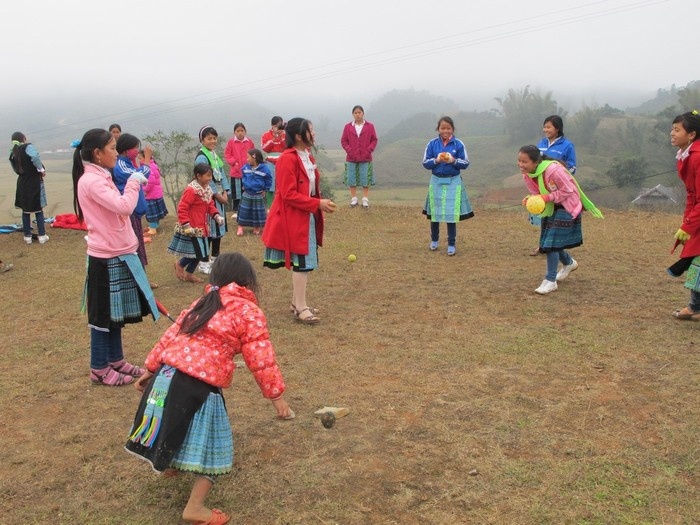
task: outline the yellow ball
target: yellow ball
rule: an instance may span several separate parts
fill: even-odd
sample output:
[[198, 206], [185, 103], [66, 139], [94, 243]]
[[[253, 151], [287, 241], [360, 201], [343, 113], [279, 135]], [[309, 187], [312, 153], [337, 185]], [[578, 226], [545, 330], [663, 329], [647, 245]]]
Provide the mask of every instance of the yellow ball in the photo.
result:
[[356, 261], [357, 257], [353, 254], [350, 254], [348, 257], [348, 261], [352, 263]]
[[545, 201], [539, 195], [535, 195], [528, 198], [526, 203], [526, 207], [529, 212], [533, 214], [540, 214], [544, 211], [545, 207]]

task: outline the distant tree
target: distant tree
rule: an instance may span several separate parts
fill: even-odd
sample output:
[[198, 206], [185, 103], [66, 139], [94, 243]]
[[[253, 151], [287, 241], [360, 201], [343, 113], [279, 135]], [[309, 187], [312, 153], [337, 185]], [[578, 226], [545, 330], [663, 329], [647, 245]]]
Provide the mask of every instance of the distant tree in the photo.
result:
[[182, 131], [173, 131], [167, 134], [159, 130], [153, 134], [144, 136], [143, 140], [153, 145], [156, 159], [161, 171], [164, 193], [176, 208], [183, 191], [191, 179], [195, 152], [199, 149], [199, 145], [191, 135]]
[[458, 105], [452, 100], [444, 97], [432, 95], [429, 91], [417, 91], [413, 89], [406, 90], [391, 90], [372, 103], [370, 107], [365, 107], [369, 119], [377, 128], [381, 142], [385, 132], [391, 129], [411, 115], [416, 108], [420, 108], [422, 112], [430, 113], [441, 116], [446, 115], [453, 115], [459, 111]]
[[518, 144], [531, 143], [539, 136], [543, 121], [546, 116], [556, 113], [564, 118], [565, 112], [552, 97], [552, 93], [548, 92], [543, 96], [536, 92], [531, 92], [529, 86], [525, 88], [519, 91], [510, 88], [505, 98], [496, 97], [495, 99], [501, 106], [500, 112], [505, 118], [505, 130], [510, 144]]
[[622, 188], [627, 186], [636, 189], [640, 188], [643, 180], [647, 178], [649, 174], [649, 169], [645, 160], [638, 155], [633, 154], [629, 152], [626, 152], [615, 156], [611, 165], [606, 174], [618, 187]]
[[678, 100], [681, 111], [679, 112], [685, 112], [695, 110], [700, 110], [700, 81], [696, 81], [688, 84], [687, 86], [678, 90]]
[[570, 132], [568, 133], [577, 146], [582, 147], [588, 147], [595, 148], [594, 142], [596, 129], [601, 119], [601, 112], [599, 108], [592, 108], [585, 105], [581, 110], [576, 113], [570, 121]]
[[601, 116], [606, 117], [618, 117], [623, 116], [625, 112], [621, 109], [615, 108], [606, 103], [600, 110]]

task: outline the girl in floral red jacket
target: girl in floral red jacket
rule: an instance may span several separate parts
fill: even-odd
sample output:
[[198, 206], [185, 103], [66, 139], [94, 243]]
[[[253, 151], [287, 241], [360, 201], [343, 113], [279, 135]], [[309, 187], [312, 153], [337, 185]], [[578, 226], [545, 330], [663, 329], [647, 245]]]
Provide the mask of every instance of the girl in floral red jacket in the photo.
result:
[[209, 164], [200, 163], [195, 165], [193, 179], [184, 191], [179, 202], [177, 211], [178, 219], [174, 235], [168, 248], [168, 252], [183, 257], [175, 263], [175, 272], [178, 280], [201, 284], [204, 281], [193, 274], [200, 261], [207, 261], [209, 257], [209, 245], [208, 241], [209, 223], [210, 216], [219, 224], [224, 224], [224, 218], [219, 212], [213, 201], [213, 194], [210, 184], [212, 177], [212, 169]]
[[231, 471], [233, 460], [233, 439], [222, 390], [230, 386], [235, 368], [234, 355], [241, 354], [266, 399], [270, 399], [279, 419], [292, 419], [295, 415], [283, 397], [285, 386], [269, 336], [266, 319], [257, 302], [258, 281], [250, 261], [238, 253], [225, 253], [216, 259], [203, 295], [181, 314], [148, 355], [145, 365], [147, 371], [136, 385], [143, 395], [136, 414], [130, 436], [125, 446], [126, 450], [148, 461], [156, 471], [170, 476], [182, 471], [194, 472], [197, 476], [181, 518], [186, 522], [225, 524], [230, 517], [218, 509], [208, 509], [203, 503], [217, 476]]

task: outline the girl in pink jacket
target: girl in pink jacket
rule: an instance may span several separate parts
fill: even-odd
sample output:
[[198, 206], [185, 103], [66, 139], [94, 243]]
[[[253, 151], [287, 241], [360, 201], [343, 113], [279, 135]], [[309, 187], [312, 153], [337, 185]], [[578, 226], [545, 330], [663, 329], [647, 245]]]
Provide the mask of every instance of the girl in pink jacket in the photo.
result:
[[122, 328], [125, 324], [142, 322], [142, 317], [151, 313], [156, 320], [159, 316], [154, 297], [143, 267], [136, 254], [138, 241], [131, 224], [130, 216], [137, 205], [140, 188], [147, 181], [143, 174], [135, 171], [127, 180], [122, 194], [116, 186], [109, 170], [114, 168], [117, 160], [116, 141], [109, 131], [102, 129], [92, 129], [85, 133], [81, 140], [72, 144], [75, 149], [72, 174], [73, 178], [75, 213], [87, 226], [87, 272], [84, 293], [91, 339], [90, 380], [96, 385], [119, 386], [127, 384], [143, 374], [146, 370], [125, 360], [122, 347]]
[[[546, 254], [547, 262], [545, 278], [535, 292], [542, 295], [556, 291], [559, 287], [557, 283], [567, 278], [569, 274], [578, 268], [578, 264], [566, 250], [583, 244], [581, 221], [581, 212], [584, 207], [596, 217], [602, 218], [602, 214], [585, 195], [569, 171], [558, 161], [544, 160], [538, 147], [533, 144], [519, 148], [518, 165], [522, 173], [525, 184], [531, 194], [523, 200], [524, 206], [529, 198], [540, 197], [546, 204], [539, 216], [541, 220], [540, 251]], [[558, 270], [559, 262], [563, 266]]]
[[229, 516], [217, 509], [210, 509], [205, 506], [205, 499], [218, 476], [231, 472], [233, 460], [233, 438], [222, 389], [230, 387], [235, 368], [234, 355], [241, 354], [265, 398], [271, 400], [279, 419], [292, 419], [294, 414], [284, 398], [285, 386], [269, 336], [266, 320], [257, 300], [258, 281], [255, 272], [249, 260], [239, 253], [223, 253], [214, 262], [204, 294], [182, 313], [151, 351], [146, 360], [147, 371], [135, 386], [143, 393], [125, 449], [149, 462], [154, 470], [170, 476], [180, 471], [193, 472], [196, 476], [189, 499], [182, 513], [184, 522], [228, 524]]
[[341, 138], [341, 144], [346, 153], [344, 181], [349, 188], [351, 196], [350, 207], [355, 208], [358, 203], [356, 188], [359, 184], [363, 188], [362, 205], [363, 209], [369, 210], [369, 202], [368, 198], [369, 186], [375, 184], [372, 159], [372, 154], [378, 143], [378, 139], [374, 125], [364, 119], [364, 111], [362, 106], [356, 105], [352, 109], [353, 121], [345, 125]]
[[[152, 156], [149, 163], [150, 171], [147, 183], [144, 188], [144, 192], [147, 205], [146, 217], [149, 225], [148, 235], [156, 235], [160, 220], [164, 218], [169, 214], [163, 196], [164, 194], [162, 185], [160, 169], [156, 162], [154, 157]], [[144, 163], [143, 149], [139, 153], [139, 163]]]

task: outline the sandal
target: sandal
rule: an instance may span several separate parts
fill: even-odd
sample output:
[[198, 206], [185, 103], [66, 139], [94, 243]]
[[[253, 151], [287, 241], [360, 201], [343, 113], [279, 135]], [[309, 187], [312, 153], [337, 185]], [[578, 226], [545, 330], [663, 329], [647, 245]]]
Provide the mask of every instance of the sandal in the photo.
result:
[[190, 273], [186, 272], [185, 273], [183, 279], [183, 281], [193, 283], [203, 283], [204, 281], [200, 278]]
[[694, 312], [687, 307], [682, 308], [684, 309], [674, 311], [672, 315], [679, 320], [683, 320], [696, 321], [700, 320], [700, 312]]
[[120, 373], [110, 367], [100, 370], [91, 369], [90, 379], [93, 385], [114, 386], [121, 386], [131, 384], [134, 380], [133, 376]]
[[[307, 309], [314, 315], [318, 315], [320, 314], [320, 310], [316, 308], [309, 306]], [[298, 312], [294, 304], [290, 304], [290, 311], [293, 315], [297, 316]]]
[[149, 280], [149, 284], [151, 288], [151, 289], [155, 289], [159, 288], [159, 285], [157, 283], [151, 282]]
[[129, 375], [137, 378], [141, 376], [146, 372], [145, 368], [134, 365], [123, 359], [122, 360], [114, 363], [109, 363], [110, 367], [117, 372], [125, 375]]
[[[312, 311], [310, 307], [307, 307], [295, 313], [295, 319], [300, 322], [305, 324], [309, 324], [311, 325], [320, 323], [321, 319], [316, 315]], [[301, 317], [301, 313], [309, 311], [309, 315], [305, 317]]]
[[194, 525], [224, 525], [230, 522], [230, 517], [219, 509], [213, 508], [212, 511], [212, 515], [208, 521], [202, 521], [194, 522]]

